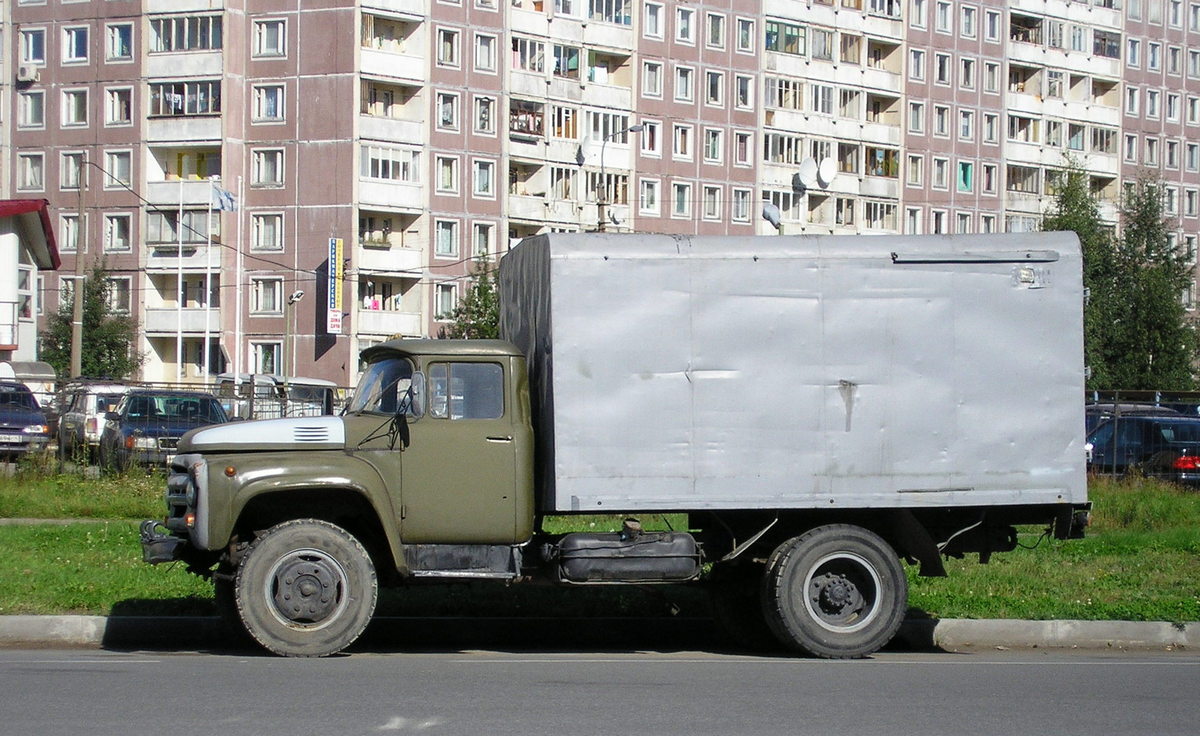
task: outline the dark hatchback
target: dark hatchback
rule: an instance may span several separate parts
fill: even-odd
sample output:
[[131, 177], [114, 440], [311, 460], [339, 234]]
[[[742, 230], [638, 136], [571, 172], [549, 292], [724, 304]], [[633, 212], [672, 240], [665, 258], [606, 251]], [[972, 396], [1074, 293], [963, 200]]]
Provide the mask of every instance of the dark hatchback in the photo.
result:
[[170, 391], [139, 389], [130, 391], [112, 411], [108, 413], [100, 442], [100, 461], [102, 465], [124, 469], [136, 464], [147, 465], [166, 465], [173, 459], [179, 439], [189, 430], [208, 425], [228, 422], [228, 416], [214, 395], [202, 392]]
[[29, 388], [22, 383], [13, 381], [0, 381], [0, 456], [13, 457], [44, 448], [49, 443], [49, 430], [46, 416]]
[[1090, 471], [1120, 475], [1133, 471], [1141, 474], [1187, 485], [1200, 485], [1200, 417], [1159, 415], [1155, 416], [1124, 416], [1101, 423], [1088, 437], [1088, 467]]

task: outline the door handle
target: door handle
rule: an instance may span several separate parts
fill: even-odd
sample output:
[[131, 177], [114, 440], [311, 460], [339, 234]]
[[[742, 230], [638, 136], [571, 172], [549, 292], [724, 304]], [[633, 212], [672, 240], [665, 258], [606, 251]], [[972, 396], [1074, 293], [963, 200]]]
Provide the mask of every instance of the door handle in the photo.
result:
[[486, 437], [487, 442], [504, 443], [509, 443], [513, 440], [512, 436], [490, 436]]

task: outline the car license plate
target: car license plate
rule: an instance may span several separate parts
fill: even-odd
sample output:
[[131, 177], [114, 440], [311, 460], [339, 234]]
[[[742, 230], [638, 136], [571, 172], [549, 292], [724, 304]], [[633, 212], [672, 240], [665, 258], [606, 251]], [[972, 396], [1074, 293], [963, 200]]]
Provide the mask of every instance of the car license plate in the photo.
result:
[[20, 443], [24, 441], [23, 435], [4, 434], [0, 434], [0, 443]]

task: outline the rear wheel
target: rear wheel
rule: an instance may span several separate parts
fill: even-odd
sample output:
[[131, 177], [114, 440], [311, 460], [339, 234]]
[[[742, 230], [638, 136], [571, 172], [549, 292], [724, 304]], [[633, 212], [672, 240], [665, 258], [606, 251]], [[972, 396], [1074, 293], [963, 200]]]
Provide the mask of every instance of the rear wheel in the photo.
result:
[[768, 624], [780, 641], [797, 650], [820, 657], [835, 658], [863, 657], [880, 649], [893, 637], [902, 622], [907, 606], [907, 580], [898, 556], [888, 543], [871, 531], [858, 526], [837, 524], [819, 527], [780, 545], [769, 558], [762, 588], [763, 604]]
[[234, 593], [239, 617], [250, 635], [270, 651], [287, 656], [320, 657], [340, 651], [355, 641], [371, 620], [377, 597], [377, 581], [374, 567], [368, 553], [349, 532], [328, 522], [312, 519], [301, 519], [286, 522], [273, 527], [253, 542], [247, 550], [234, 579]]

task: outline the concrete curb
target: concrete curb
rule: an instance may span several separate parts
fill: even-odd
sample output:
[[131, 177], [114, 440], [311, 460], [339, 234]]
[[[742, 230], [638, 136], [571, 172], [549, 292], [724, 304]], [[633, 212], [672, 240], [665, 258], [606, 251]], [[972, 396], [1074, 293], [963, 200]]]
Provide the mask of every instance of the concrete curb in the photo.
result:
[[[1050, 621], [937, 619], [910, 619], [904, 622], [893, 647], [950, 651], [984, 648], [1071, 648], [1097, 650], [1200, 649], [1200, 623], [1188, 623], [1054, 620]], [[221, 647], [230, 643], [230, 636], [219, 617], [42, 616], [0, 615], [0, 646], [53, 646], [180, 649]], [[635, 628], [643, 640], [660, 641], [658, 634], [676, 643], [679, 638], [704, 642], [712, 628], [705, 619], [390, 619], [407, 625], [388, 626], [389, 619], [377, 620], [379, 630], [402, 629], [410, 633], [420, 630], [450, 644], [463, 638], [462, 630], [446, 634], [450, 629], [467, 629], [473, 645], [484, 645], [495, 633], [495, 644], [512, 644], [513, 629], [547, 631], [555, 630], [570, 643], [570, 631], [580, 632], [579, 623], [594, 635], [583, 637], [591, 647], [613, 635], [613, 643], [625, 643]], [[385, 633], [376, 638], [392, 639]]]

